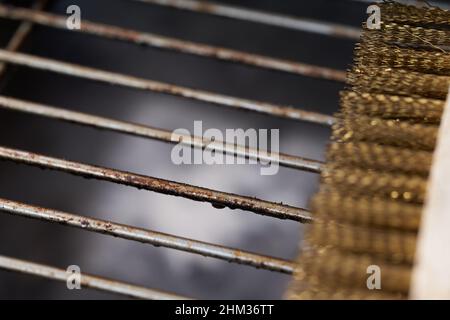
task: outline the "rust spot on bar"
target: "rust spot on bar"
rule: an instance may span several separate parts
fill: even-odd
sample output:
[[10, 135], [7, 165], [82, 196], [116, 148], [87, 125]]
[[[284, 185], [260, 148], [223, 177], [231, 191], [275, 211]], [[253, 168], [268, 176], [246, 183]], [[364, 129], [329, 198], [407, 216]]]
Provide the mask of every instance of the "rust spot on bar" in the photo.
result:
[[231, 262], [282, 273], [292, 274], [294, 269], [294, 263], [290, 261], [239, 250], [209, 243], [144, 229], [97, 219], [72, 214], [45, 208], [34, 206], [0, 198], [0, 210], [12, 215], [17, 216], [50, 222], [116, 237], [128, 240], [137, 241], [142, 243], [165, 247], [201, 255], [207, 257], [211, 257]]
[[[170, 293], [146, 288], [93, 275], [83, 273], [81, 280], [81, 286], [107, 292], [114, 293], [133, 298], [140, 299], [173, 300], [187, 300], [188, 298]], [[39, 264], [17, 259], [6, 257], [0, 255], [0, 269], [27, 274], [63, 282], [67, 282], [67, 274], [66, 270], [56, 268], [45, 265]]]
[[209, 189], [186, 184], [143, 175], [75, 162], [45, 156], [24, 151], [2, 147], [0, 147], [0, 159], [23, 163], [48, 169], [57, 170], [88, 178], [93, 178], [112, 182], [169, 195], [184, 197], [196, 201], [214, 203], [233, 209], [239, 209], [277, 218], [282, 219], [287, 219], [307, 223], [311, 222], [312, 218], [307, 210], [282, 204], [234, 194]]
[[350, 26], [322, 21], [299, 17], [289, 16], [277, 13], [268, 12], [242, 7], [233, 6], [226, 4], [217, 3], [205, 1], [181, 0], [133, 0], [139, 2], [169, 7], [177, 9], [185, 10], [228, 18], [257, 23], [294, 30], [319, 34], [329, 36], [349, 39], [354, 40], [358, 40], [361, 33], [360, 29]]
[[232, 108], [252, 111], [279, 117], [311, 122], [323, 125], [330, 126], [335, 123], [335, 117], [314, 112], [301, 110], [293, 107], [274, 104], [229, 96], [170, 84], [121, 74], [54, 60], [20, 53], [13, 53], [0, 49], [0, 61], [37, 69], [100, 82], [112, 84], [135, 89], [144, 90], [173, 95]]
[[[149, 33], [141, 32], [103, 24], [83, 20], [81, 29], [75, 31], [118, 40], [170, 50], [196, 55], [245, 64], [257, 67], [265, 68], [305, 76], [343, 82], [346, 80], [346, 72], [324, 67], [258, 55], [241, 51], [171, 38]], [[48, 13], [40, 12], [23, 8], [15, 8], [6, 6], [0, 4], [0, 17], [18, 20], [26, 20], [35, 23], [47, 26], [66, 30], [66, 17]]]

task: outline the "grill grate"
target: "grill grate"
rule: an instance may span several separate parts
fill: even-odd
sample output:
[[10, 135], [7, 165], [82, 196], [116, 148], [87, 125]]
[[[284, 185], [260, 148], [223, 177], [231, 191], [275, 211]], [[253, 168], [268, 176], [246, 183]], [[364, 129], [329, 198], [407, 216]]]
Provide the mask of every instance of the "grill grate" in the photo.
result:
[[[0, 4], [0, 18], [23, 21], [5, 49], [0, 49], [0, 62], [62, 74], [87, 80], [107, 83], [140, 90], [151, 91], [207, 102], [225, 107], [248, 110], [273, 116], [303, 121], [329, 126], [333, 124], [334, 117], [293, 107], [243, 99], [100, 70], [17, 52], [32, 28], [32, 23], [65, 30], [65, 17], [39, 11], [45, 7], [47, 0], [37, 0], [32, 9], [19, 8]], [[309, 212], [305, 209], [167, 180], [55, 158], [0, 146], [0, 159], [51, 169], [171, 195], [184, 197], [192, 200], [209, 202], [218, 207], [237, 208], [272, 217], [308, 223], [312, 220]], [[171, 235], [38, 207], [0, 198], [0, 209], [12, 215], [42, 220], [149, 244], [180, 250], [278, 272], [292, 274], [295, 268], [294, 262]], [[332, 69], [257, 55], [244, 52], [176, 39], [87, 21], [83, 21], [81, 33], [223, 60], [305, 76], [341, 82], [345, 80], [345, 72]], [[118, 132], [171, 143], [187, 140], [183, 135], [174, 140], [171, 136], [171, 131], [67, 110], [8, 97], [0, 95], [0, 108], [28, 113], [44, 117]], [[211, 6], [203, 3], [201, 12], [267, 24], [338, 37], [356, 39], [360, 33], [357, 29], [328, 23], [281, 16], [245, 9], [223, 6]], [[274, 154], [267, 151], [225, 144], [217, 140], [212, 148], [235, 156], [263, 160], [277, 161], [283, 166], [320, 174], [322, 162], [286, 154]], [[91, 276], [84, 275], [85, 286], [138, 298], [183, 298], [178, 296]], [[67, 272], [46, 266], [0, 256], [0, 268], [58, 280], [65, 281]], [[198, 3], [190, 1], [137, 0], [139, 1], [185, 9], [199, 11]], [[198, 137], [185, 144], [197, 148], [203, 148], [211, 142]], [[6, 71], [3, 63], [0, 68], [0, 76]]]

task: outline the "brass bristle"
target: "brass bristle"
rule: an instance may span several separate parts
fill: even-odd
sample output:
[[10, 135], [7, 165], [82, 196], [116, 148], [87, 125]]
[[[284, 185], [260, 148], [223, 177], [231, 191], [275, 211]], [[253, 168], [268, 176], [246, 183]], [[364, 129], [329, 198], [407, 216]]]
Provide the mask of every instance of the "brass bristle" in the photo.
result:
[[393, 300], [404, 299], [405, 295], [399, 294], [394, 294], [384, 293], [373, 291], [369, 291], [366, 289], [360, 289], [336, 288], [322, 287], [318, 285], [312, 288], [308, 288], [308, 290], [305, 290], [305, 287], [292, 285], [292, 292], [289, 297], [296, 300], [324, 300], [328, 299], [335, 300], [359, 300], [363, 299], [366, 300], [389, 299]]
[[357, 65], [349, 74], [347, 80], [350, 85], [352, 85], [355, 91], [370, 91], [376, 93], [388, 93], [402, 95], [407, 95], [415, 97], [422, 97], [446, 100], [450, 83], [450, 76], [443, 76], [410, 71], [402, 69], [378, 67], [370, 67], [362, 65]]
[[386, 172], [382, 171], [368, 170], [360, 169], [352, 167], [341, 167], [328, 163], [322, 174], [322, 183], [338, 191], [345, 192], [352, 195], [358, 195], [362, 196], [370, 194], [371, 195], [380, 196], [396, 200], [400, 200], [411, 203], [423, 203], [426, 192], [427, 179], [420, 176]]
[[444, 108], [444, 101], [435, 99], [419, 98], [385, 94], [379, 94], [364, 92], [345, 91], [341, 93], [341, 113], [348, 115], [356, 114], [387, 119], [400, 119], [432, 124], [439, 124]]
[[376, 42], [372, 39], [368, 38], [357, 46], [357, 49], [355, 53], [355, 63], [359, 65], [375, 67], [401, 68], [403, 69], [425, 73], [442, 75], [446, 76], [450, 76], [450, 53], [448, 52], [422, 50], [406, 48], [402, 48], [394, 45], [380, 44]]
[[450, 12], [436, 7], [430, 7], [422, 8], [414, 6], [407, 6], [409, 5], [400, 6], [396, 3], [392, 1], [378, 4], [380, 7], [383, 14], [383, 22], [396, 22], [406, 24], [413, 24], [421, 26], [429, 25], [436, 26], [450, 26]]
[[374, 226], [380, 228], [389, 228], [402, 230], [417, 231], [419, 227], [421, 211], [422, 209], [420, 205], [402, 203], [394, 200], [373, 196], [368, 197], [364, 196], [355, 197], [336, 190], [327, 190], [327, 188], [322, 188], [313, 198], [311, 204], [312, 209], [315, 214], [317, 219], [324, 219], [335, 220], [344, 223], [349, 223], [353, 225], [370, 226]]
[[327, 159], [335, 164], [339, 166], [348, 166], [365, 169], [372, 169], [394, 173], [415, 174], [427, 177], [432, 160], [432, 152], [418, 150], [414, 151], [406, 148], [401, 148], [365, 142], [352, 142], [346, 143], [332, 142], [328, 148]]
[[[435, 8], [418, 8], [388, 2], [380, 4], [382, 22], [380, 30], [364, 28], [360, 44], [356, 47], [354, 65], [347, 75], [348, 89], [341, 93], [341, 107], [333, 127], [332, 140], [327, 152], [318, 193], [312, 198], [311, 207], [315, 222], [307, 231], [294, 284], [290, 294], [290, 298], [313, 299], [377, 299], [406, 298], [410, 289], [410, 281], [422, 211], [426, 196], [428, 179], [442, 114], [450, 83], [450, 12]], [[381, 290], [372, 290], [367, 286], [368, 266], [378, 266], [381, 271]]]
[[[308, 234], [306, 240], [319, 246], [336, 248], [344, 252], [353, 253], [368, 254], [379, 258], [383, 261], [395, 264], [412, 264], [414, 257], [417, 234], [406, 231], [390, 230], [388, 231], [372, 227], [364, 227], [347, 224], [341, 224], [330, 220], [326, 222], [322, 221], [317, 222]], [[368, 274], [363, 274], [366, 278]]]
[[370, 38], [381, 43], [401, 45], [402, 46], [417, 48], [417, 47], [430, 50], [447, 51], [449, 50], [450, 42], [450, 30], [442, 30], [412, 26], [395, 23], [382, 23], [380, 30], [368, 30], [364, 26], [364, 30], [370, 32], [366, 32], [362, 35], [362, 39]]
[[338, 114], [336, 117], [336, 122], [333, 126], [332, 140], [339, 142], [357, 142], [362, 141], [402, 147], [408, 147], [423, 150], [433, 150], [436, 140], [438, 130], [438, 126], [418, 123], [410, 123], [406, 121], [396, 120], [389, 120], [378, 118], [359, 115], [348, 115]]
[[[385, 298], [386, 293], [392, 297], [400, 297], [406, 294], [408, 291], [411, 274], [410, 268], [406, 265], [402, 264], [391, 264], [370, 255], [361, 255], [344, 253], [335, 248], [327, 248], [319, 252], [312, 250], [310, 254], [305, 255], [304, 271], [308, 276], [308, 282], [314, 287], [322, 287], [322, 290], [327, 290], [334, 291], [333, 295], [339, 292], [348, 294], [351, 293], [347, 288], [357, 283], [358, 285], [354, 287], [352, 291], [357, 294], [353, 298], [360, 298], [365, 295], [377, 299], [376, 290], [372, 291], [367, 290], [366, 284], [367, 276], [367, 266], [376, 265], [383, 271], [383, 290], [384, 294], [380, 297]], [[330, 286], [323, 286], [323, 282], [333, 284]], [[341, 296], [340, 298], [350, 298], [347, 296]], [[324, 296], [325, 299], [330, 297]]]

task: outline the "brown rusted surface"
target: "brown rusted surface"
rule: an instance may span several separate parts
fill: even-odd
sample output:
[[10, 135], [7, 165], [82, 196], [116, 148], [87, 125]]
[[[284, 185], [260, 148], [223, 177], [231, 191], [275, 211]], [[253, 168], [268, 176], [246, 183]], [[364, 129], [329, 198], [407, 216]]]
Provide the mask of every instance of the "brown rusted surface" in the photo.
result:
[[51, 222], [125, 239], [174, 249], [202, 255], [206, 257], [212, 257], [231, 262], [282, 273], [292, 274], [294, 267], [293, 262], [277, 258], [257, 254], [186, 238], [174, 236], [169, 234], [162, 233], [107, 221], [76, 215], [54, 210], [25, 204], [0, 198], [0, 210], [13, 215]]
[[290, 106], [286, 106], [234, 97], [170, 84], [126, 75], [54, 60], [21, 53], [13, 53], [0, 49], [0, 61], [28, 67], [41, 70], [48, 71], [84, 79], [117, 85], [129, 88], [144, 90], [178, 96], [186, 98], [242, 110], [252, 111], [279, 117], [315, 123], [323, 125], [330, 126], [335, 123], [335, 118], [331, 116], [314, 112], [298, 109]]
[[[170, 50], [223, 60], [241, 63], [258, 67], [281, 71], [311, 77], [343, 82], [345, 81], [346, 73], [342, 71], [319, 66], [285, 60], [219, 47], [172, 38], [165, 37], [159, 35], [131, 30], [109, 25], [101, 24], [83, 20], [81, 29], [76, 31], [113, 39]], [[67, 30], [66, 23], [66, 17], [27, 9], [10, 7], [0, 4], [0, 17], [18, 20], [24, 20], [43, 25]]]
[[[90, 288], [102, 291], [138, 299], [165, 300], [185, 300], [189, 298], [166, 292], [146, 288], [97, 276], [86, 274], [82, 272], [81, 275], [81, 286], [85, 288]], [[68, 274], [66, 270], [56, 268], [45, 265], [7, 257], [0, 255], [0, 269], [32, 275], [45, 278], [63, 282], [66, 282], [68, 278]]]
[[0, 95], [0, 108], [32, 114], [78, 124], [132, 135], [161, 141], [176, 144], [180, 143], [195, 148], [213, 150], [223, 153], [250, 159], [276, 163], [282, 166], [316, 173], [320, 173], [323, 165], [320, 161], [313, 160], [281, 153], [270, 152], [266, 150], [256, 149], [224, 142], [225, 141], [212, 141], [199, 137], [176, 134], [170, 131], [161, 129], [92, 115], [29, 102]]
[[234, 194], [209, 189], [172, 181], [96, 166], [89, 165], [45, 156], [24, 151], [2, 147], [0, 147], [0, 159], [8, 160], [49, 169], [62, 171], [79, 176], [112, 182], [147, 190], [169, 195], [184, 197], [195, 201], [208, 202], [212, 204], [223, 206], [232, 209], [239, 209], [277, 218], [284, 219], [288, 219], [305, 223], [310, 223], [312, 219], [307, 210], [282, 204]]
[[360, 29], [349, 26], [299, 17], [295, 17], [284, 15], [278, 13], [266, 12], [253, 9], [228, 5], [205, 1], [181, 0], [134, 0], [134, 1], [180, 9], [185, 10], [228, 18], [263, 24], [278, 27], [294, 30], [319, 34], [329, 36], [349, 39], [352, 40], [358, 40], [360, 35]]

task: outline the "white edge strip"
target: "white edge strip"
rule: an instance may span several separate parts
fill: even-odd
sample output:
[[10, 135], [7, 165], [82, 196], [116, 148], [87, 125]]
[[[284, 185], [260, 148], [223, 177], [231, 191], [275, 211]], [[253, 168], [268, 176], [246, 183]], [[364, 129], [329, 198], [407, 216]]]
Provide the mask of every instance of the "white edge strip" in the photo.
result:
[[442, 119], [432, 167], [431, 169], [427, 199], [423, 212], [416, 257], [416, 263], [413, 272], [410, 295], [410, 299], [450, 299], [450, 90]]

